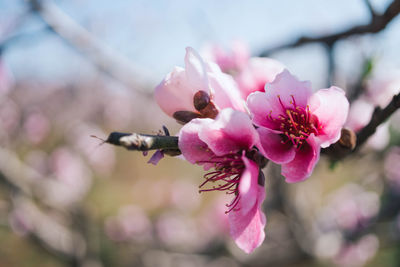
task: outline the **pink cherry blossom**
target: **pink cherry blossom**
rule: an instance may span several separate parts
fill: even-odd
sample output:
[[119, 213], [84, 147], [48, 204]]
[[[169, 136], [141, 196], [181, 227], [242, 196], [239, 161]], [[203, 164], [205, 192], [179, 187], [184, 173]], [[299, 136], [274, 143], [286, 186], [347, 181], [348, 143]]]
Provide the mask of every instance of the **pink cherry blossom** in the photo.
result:
[[[183, 127], [179, 134], [179, 147], [185, 159], [192, 163], [201, 165], [209, 172], [204, 175], [205, 180], [200, 186], [200, 192], [213, 191], [223, 191], [234, 196], [227, 209], [231, 235], [239, 247], [246, 252], [250, 253], [263, 242], [265, 236], [264, 229], [266, 222], [265, 216], [261, 210], [261, 205], [265, 197], [263, 176], [258, 165], [255, 161], [254, 153], [258, 153], [253, 146], [259, 146], [259, 140], [257, 132], [251, 122], [250, 118], [244, 113], [230, 109], [224, 109], [215, 120], [209, 119], [194, 119]], [[211, 187], [207, 188], [208, 184], [216, 184]]]
[[367, 90], [366, 94], [369, 101], [375, 105], [378, 105], [383, 108], [390, 102], [394, 95], [400, 93], [400, 77], [399, 79], [400, 70], [391, 70], [386, 73], [373, 78], [367, 82]]
[[285, 66], [280, 62], [271, 58], [250, 57], [250, 52], [247, 46], [242, 42], [237, 41], [232, 44], [230, 52], [225, 50], [219, 46], [215, 45], [209, 45], [205, 50], [206, 57], [217, 63], [222, 71], [232, 75], [237, 83], [241, 92], [243, 98], [246, 99], [249, 94], [256, 91], [264, 91], [265, 84], [273, 81], [278, 74], [284, 70]]
[[[370, 103], [366, 98], [360, 98], [351, 103], [347, 121], [345, 126], [356, 132], [360, 131], [363, 127], [367, 125], [371, 119], [374, 109], [374, 104]], [[379, 125], [376, 131], [368, 140], [366, 145], [370, 148], [377, 150], [381, 150], [385, 148], [388, 144], [390, 139], [389, 126], [388, 122], [383, 124]]]
[[[244, 111], [244, 102], [241, 98], [239, 90], [235, 82], [232, 77], [222, 72], [215, 63], [205, 62], [193, 48], [188, 47], [186, 50], [185, 63], [185, 68], [175, 67], [173, 71], [167, 75], [164, 79], [155, 89], [155, 98], [158, 104], [165, 113], [183, 122], [187, 122], [196, 117], [208, 117], [215, 118], [219, 110], [230, 107], [237, 110]], [[192, 116], [188, 119], [182, 119], [182, 112], [187, 116]]]
[[247, 46], [244, 42], [238, 40], [233, 42], [232, 43], [229, 51], [220, 46], [216, 44], [209, 44], [203, 49], [202, 54], [206, 56], [204, 57], [214, 62], [220, 67], [223, 72], [228, 73], [233, 75], [241, 71], [247, 64], [250, 58], [250, 52]]
[[241, 91], [243, 97], [246, 99], [249, 94], [253, 92], [260, 91], [264, 91], [265, 84], [273, 81], [277, 75], [283, 71], [285, 67], [283, 64], [276, 60], [269, 58], [264, 58], [254, 57], [249, 60], [247, 65], [242, 70], [235, 78]]
[[322, 89], [313, 94], [309, 82], [300, 82], [285, 69], [272, 83], [267, 83], [265, 92], [255, 92], [249, 95], [247, 102], [254, 124], [259, 126], [258, 131], [262, 147], [261, 152], [269, 159], [282, 165], [282, 173], [288, 183], [299, 182], [310, 176], [320, 156], [320, 148], [329, 146], [340, 138], [341, 129], [347, 117], [349, 104], [342, 89], [333, 86], [328, 89]]

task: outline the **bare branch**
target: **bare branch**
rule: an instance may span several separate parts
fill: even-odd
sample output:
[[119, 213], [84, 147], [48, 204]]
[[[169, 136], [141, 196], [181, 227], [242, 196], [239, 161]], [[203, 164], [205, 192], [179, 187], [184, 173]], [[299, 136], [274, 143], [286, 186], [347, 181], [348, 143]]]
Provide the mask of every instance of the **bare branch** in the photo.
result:
[[379, 108], [381, 107], [376, 107], [373, 113], [372, 117], [370, 121], [357, 135], [357, 140], [356, 149], [362, 145], [363, 144], [364, 144], [367, 139], [374, 134], [378, 126], [388, 119], [396, 110], [400, 108], [400, 93], [394, 96], [393, 95], [392, 101], [383, 109]]
[[284, 49], [296, 47], [306, 44], [315, 42], [324, 43], [328, 45], [332, 45], [339, 40], [350, 36], [368, 33], [376, 33], [384, 29], [400, 12], [400, 0], [394, 0], [388, 7], [382, 15], [378, 15], [372, 16], [371, 22], [369, 24], [356, 26], [347, 30], [336, 33], [323, 36], [315, 37], [302, 37], [294, 42], [263, 51], [260, 54], [261, 57], [265, 57], [274, 52]]
[[375, 132], [378, 126], [384, 122], [396, 111], [400, 108], [400, 93], [393, 97], [391, 102], [383, 109], [376, 107], [369, 123], [355, 135], [352, 131], [343, 129], [342, 134], [340, 139], [337, 143], [333, 144], [329, 147], [322, 150], [322, 153], [328, 156], [334, 160], [338, 160], [342, 159], [351, 154], [357, 151]]
[[179, 150], [178, 143], [178, 137], [174, 136], [152, 135], [141, 134], [133, 133], [126, 133], [112, 132], [109, 136], [105, 142], [108, 143], [119, 146], [122, 146], [129, 150], [145, 151], [161, 149], [162, 150]]
[[370, 0], [364, 0], [365, 5], [367, 6], [368, 10], [370, 13], [371, 17], [375, 17], [376, 15], [375, 10], [374, 10], [372, 5], [371, 4]]
[[40, 0], [29, 0], [34, 9], [43, 19], [47, 25], [65, 40], [79, 50], [98, 66], [100, 69], [124, 84], [140, 92], [148, 94], [146, 91], [150, 84], [150, 76], [137, 66], [111, 48], [107, 46], [76, 22], [50, 1]]

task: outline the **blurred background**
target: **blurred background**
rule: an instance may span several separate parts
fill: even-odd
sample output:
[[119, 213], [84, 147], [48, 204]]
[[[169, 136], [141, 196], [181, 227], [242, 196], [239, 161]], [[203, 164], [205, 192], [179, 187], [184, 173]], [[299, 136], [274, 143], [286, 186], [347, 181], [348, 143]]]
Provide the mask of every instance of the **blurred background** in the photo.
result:
[[[357, 131], [367, 124], [375, 106], [385, 107], [400, 88], [400, 30], [399, 1], [374, 0], [232, 1], [184, 1], [172, 0], [136, 1], [62, 0], [46, 1], [0, 0], [0, 266], [82, 266], [86, 267], [121, 266], [400, 266], [400, 120], [398, 112], [386, 123], [381, 125], [377, 132], [359, 152], [337, 163], [322, 157], [312, 176], [305, 182], [289, 185], [284, 183], [278, 166], [271, 164], [265, 169], [267, 197], [264, 207], [267, 218], [265, 243], [250, 256], [239, 250], [230, 238], [224, 211], [229, 198], [219, 193], [198, 194], [203, 174], [201, 168], [176, 158], [165, 157], [156, 167], [147, 163], [149, 157], [103, 143], [90, 135], [105, 139], [111, 131], [157, 134], [164, 124], [173, 135], [182, 127], [163, 113], [152, 98], [153, 89], [174, 66], [183, 66], [185, 47], [191, 46], [207, 57], [207, 47], [218, 47], [228, 55], [233, 55], [233, 44], [238, 41], [246, 45], [251, 56], [267, 55], [280, 61], [301, 80], [311, 80], [314, 90], [334, 84], [346, 89], [352, 105], [347, 126]], [[359, 25], [370, 25], [362, 34], [343, 35], [333, 41], [310, 42], [294, 47], [295, 41], [304, 36], [317, 38], [342, 32]]]

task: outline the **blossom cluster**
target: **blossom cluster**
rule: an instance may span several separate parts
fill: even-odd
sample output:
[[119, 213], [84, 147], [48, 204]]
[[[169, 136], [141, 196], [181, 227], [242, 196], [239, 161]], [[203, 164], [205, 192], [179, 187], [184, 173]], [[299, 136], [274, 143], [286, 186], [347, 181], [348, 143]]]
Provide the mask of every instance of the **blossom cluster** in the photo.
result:
[[239, 46], [239, 51], [230, 56], [215, 52], [213, 56], [216, 63], [205, 60], [192, 48], [186, 48], [185, 68], [175, 67], [155, 89], [155, 99], [163, 111], [183, 125], [179, 133], [179, 148], [184, 158], [192, 164], [200, 165], [205, 169], [204, 181], [200, 186], [200, 192], [213, 191], [224, 191], [232, 196], [232, 201], [226, 205], [231, 236], [242, 250], [249, 253], [262, 244], [265, 237], [264, 228], [266, 224], [266, 218], [261, 207], [265, 197], [265, 180], [262, 170], [268, 159], [282, 166], [282, 174], [288, 183], [303, 181], [310, 176], [319, 158], [321, 149], [339, 140], [342, 127], [346, 121], [349, 105], [343, 90], [334, 86], [313, 93], [310, 82], [300, 81], [287, 70], [283, 64], [275, 60], [266, 58], [252, 58]]

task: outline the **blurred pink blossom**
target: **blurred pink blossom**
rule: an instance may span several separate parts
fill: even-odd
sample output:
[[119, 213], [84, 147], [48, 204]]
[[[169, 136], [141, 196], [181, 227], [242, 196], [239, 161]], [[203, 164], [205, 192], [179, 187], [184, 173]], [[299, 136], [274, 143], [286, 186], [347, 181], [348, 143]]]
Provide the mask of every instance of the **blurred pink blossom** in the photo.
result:
[[243, 98], [246, 99], [249, 94], [253, 92], [259, 91], [264, 92], [266, 83], [271, 83], [279, 73], [280, 73], [286, 68], [283, 64], [276, 60], [269, 58], [263, 58], [255, 57], [250, 59], [249, 59], [248, 63], [245, 68], [243, 68], [241, 72], [236, 75], [235, 79], [238, 84], [242, 94]]
[[[356, 132], [360, 131], [362, 128], [368, 124], [372, 116], [375, 106], [364, 98], [360, 98], [352, 102], [350, 108], [349, 115], [345, 126]], [[377, 150], [381, 150], [386, 147], [388, 143], [390, 138], [389, 131], [389, 127], [388, 123], [384, 123], [379, 125], [376, 132], [368, 139], [367, 144], [370, 148]]]
[[234, 75], [238, 73], [242, 71], [242, 70], [247, 64], [250, 57], [250, 52], [247, 46], [244, 42], [238, 41], [232, 42], [230, 51], [228, 51], [222, 47], [216, 44], [210, 44], [206, 45], [204, 49], [201, 51], [205, 58], [209, 60], [218, 64], [222, 71], [226, 73]]
[[176, 181], [172, 184], [170, 192], [171, 196], [170, 195], [171, 203], [172, 205], [179, 209], [188, 211], [193, 210], [199, 207], [200, 203], [200, 199], [199, 195], [193, 195], [193, 192], [198, 192], [197, 185], [196, 185], [187, 181], [183, 180], [180, 180]]
[[170, 212], [165, 212], [159, 216], [156, 222], [155, 226], [158, 237], [162, 243], [170, 247], [177, 247], [185, 251], [192, 251], [197, 250], [205, 245], [203, 241], [202, 237], [199, 233], [197, 226], [195, 222], [192, 218], [184, 216], [180, 213], [169, 211]]
[[[229, 235], [229, 230], [226, 226], [229, 224], [228, 217], [226, 214], [226, 206], [223, 204], [227, 203], [228, 199], [227, 195], [218, 195], [210, 204], [209, 202], [207, 206], [204, 210], [200, 215], [198, 221], [199, 219], [200, 228], [204, 235], [208, 235], [212, 238], [220, 238]], [[214, 223], [210, 224], [210, 222], [211, 221]]]
[[[185, 63], [185, 69], [176, 66], [173, 71], [167, 75], [164, 79], [155, 89], [155, 98], [158, 104], [165, 113], [170, 116], [176, 118], [176, 112], [191, 112], [199, 117], [210, 117], [201, 113], [203, 109], [208, 108], [211, 102], [218, 111], [224, 108], [232, 107], [237, 110], [244, 110], [244, 103], [241, 98], [239, 90], [235, 82], [232, 77], [222, 72], [216, 64], [204, 61], [193, 48], [188, 47], [186, 50]], [[194, 97], [196, 93], [202, 93], [201, 101], [198, 106], [194, 102]]]
[[217, 63], [224, 72], [233, 76], [239, 86], [243, 99], [246, 99], [249, 94], [256, 91], [264, 91], [265, 84], [271, 82], [275, 79], [276, 75], [283, 71], [285, 67], [283, 64], [276, 60], [270, 58], [250, 57], [250, 52], [247, 46], [242, 42], [236, 41], [232, 43], [231, 49], [229, 52], [218, 45], [210, 45], [205, 49], [204, 53], [207, 58]]
[[362, 98], [360, 98], [354, 101], [353, 101], [350, 107], [349, 114], [345, 126], [356, 132], [357, 132], [362, 129], [365, 125], [367, 125], [370, 120], [371, 117], [374, 109], [374, 105]]
[[48, 135], [50, 131], [50, 122], [49, 120], [42, 112], [38, 111], [32, 111], [28, 116], [24, 123], [23, 127], [25, 131], [26, 137], [32, 144], [37, 144], [43, 141]]
[[390, 102], [394, 95], [400, 93], [400, 70], [396, 70], [394, 71], [390, 71], [386, 73], [368, 81], [367, 84], [367, 95], [368, 99], [372, 104], [377, 105], [383, 108]]
[[68, 207], [72, 206], [83, 199], [91, 186], [91, 173], [88, 167], [84, 163], [80, 156], [69, 149], [65, 147], [59, 147], [50, 155], [49, 164], [49, 168], [56, 179], [47, 180], [42, 184], [43, 196], [44, 199], [49, 202], [60, 207]]
[[[183, 127], [179, 134], [179, 147], [185, 159], [194, 164], [202, 165], [205, 170], [215, 169], [204, 176], [206, 180], [200, 185], [200, 192], [211, 191], [225, 191], [229, 194], [233, 194], [234, 198], [228, 206], [230, 232], [239, 247], [246, 252], [249, 253], [262, 244], [265, 236], [264, 229], [266, 221], [265, 216], [261, 210], [261, 205], [265, 197], [264, 182], [260, 177], [260, 170], [252, 157], [248, 158], [251, 154], [254, 146], [259, 146], [259, 137], [247, 114], [229, 109], [223, 109], [215, 120], [207, 119], [194, 119]], [[202, 189], [205, 184], [218, 183], [210, 189]]]
[[380, 203], [378, 194], [371, 191], [365, 191], [361, 186], [354, 184], [347, 184], [347, 185], [332, 193], [327, 204], [323, 210], [320, 217], [326, 223], [325, 227], [336, 229], [352, 231], [357, 229], [360, 227], [364, 227], [369, 223], [372, 218], [378, 214]]
[[319, 159], [321, 147], [325, 148], [339, 140], [342, 127], [347, 117], [349, 104], [342, 89], [333, 86], [328, 89], [322, 89], [313, 94], [309, 82], [300, 82], [286, 70], [277, 76], [273, 82], [266, 84], [266, 92], [256, 92], [249, 95], [247, 102], [254, 124], [259, 126], [258, 130], [262, 147], [261, 152], [270, 160], [282, 165], [282, 175], [286, 177], [286, 181], [290, 183], [302, 181], [311, 175], [315, 165]]
[[117, 216], [108, 218], [105, 224], [105, 231], [110, 239], [114, 241], [125, 241], [132, 240], [138, 242], [144, 242], [152, 240], [152, 225], [150, 220], [144, 211], [140, 208], [136, 206], [128, 206], [121, 208]]
[[335, 256], [334, 260], [335, 264], [340, 265], [338, 266], [359, 267], [364, 266], [367, 262], [373, 258], [378, 250], [379, 246], [379, 241], [377, 237], [373, 234], [369, 234], [361, 238], [356, 242], [348, 244], [341, 248], [340, 252]]
[[115, 150], [114, 146], [102, 145], [99, 140], [91, 137], [91, 134], [95, 136], [100, 137], [106, 136], [106, 133], [98, 127], [94, 125], [82, 123], [78, 123], [73, 127], [71, 127], [71, 130], [67, 136], [70, 142], [76, 150], [80, 152], [87, 160], [92, 167], [94, 171], [100, 174], [105, 175], [109, 175], [113, 170], [116, 161]]

